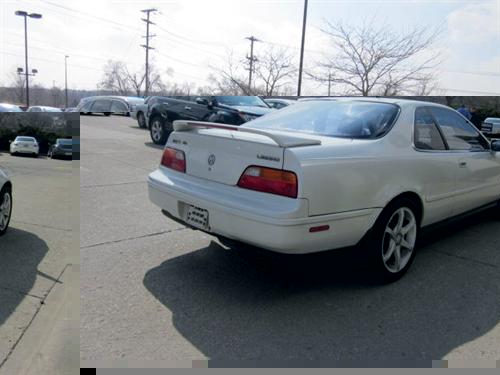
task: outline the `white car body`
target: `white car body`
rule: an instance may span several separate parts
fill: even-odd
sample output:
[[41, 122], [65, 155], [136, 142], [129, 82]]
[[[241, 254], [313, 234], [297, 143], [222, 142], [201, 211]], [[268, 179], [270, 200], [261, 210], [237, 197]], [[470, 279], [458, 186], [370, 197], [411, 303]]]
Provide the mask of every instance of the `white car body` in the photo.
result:
[[39, 155], [39, 147], [38, 143], [35, 138], [26, 136], [18, 136], [10, 145], [10, 151], [11, 155], [18, 154], [31, 154], [37, 156]]
[[[436, 104], [405, 100], [367, 99], [372, 102], [392, 103], [399, 107], [399, 114], [393, 126], [384, 136], [374, 139], [337, 138], [328, 136], [212, 124], [214, 128], [203, 128], [203, 123], [183, 122], [176, 121], [166, 146], [184, 151], [186, 161], [186, 174], [161, 166], [148, 176], [149, 199], [171, 217], [182, 222], [187, 222], [187, 212], [193, 213], [191, 206], [207, 211], [208, 225], [204, 226], [190, 221], [190, 226], [198, 226], [206, 232], [281, 253], [309, 253], [357, 245], [374, 225], [384, 209], [397, 197], [409, 196], [419, 202], [421, 213], [419, 226], [424, 227], [500, 200], [500, 153], [492, 151], [489, 141], [474, 129], [490, 149], [478, 152], [449, 150], [435, 151], [418, 149], [414, 142], [415, 110], [420, 107], [453, 109]], [[242, 174], [251, 164], [295, 172], [298, 182], [297, 198], [293, 198], [240, 188], [237, 184]], [[311, 232], [311, 227], [329, 227], [326, 231]], [[275, 113], [300, 108], [300, 103]], [[217, 161], [210, 166], [206, 160], [211, 156]]]
[[8, 197], [6, 195], [7, 190], [11, 191], [12, 185], [10, 181], [5, 172], [0, 169], [0, 235], [4, 234], [7, 229], [10, 220], [12, 207], [12, 196], [10, 193]]
[[483, 123], [481, 127], [481, 131], [485, 134], [489, 136], [496, 136], [500, 135], [500, 118], [486, 118]]

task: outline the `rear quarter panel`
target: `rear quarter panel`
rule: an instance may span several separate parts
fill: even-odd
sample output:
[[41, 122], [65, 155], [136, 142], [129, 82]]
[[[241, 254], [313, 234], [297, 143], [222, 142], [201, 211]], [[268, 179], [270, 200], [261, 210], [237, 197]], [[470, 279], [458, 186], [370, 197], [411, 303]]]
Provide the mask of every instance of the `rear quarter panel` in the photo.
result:
[[444, 219], [450, 215], [450, 200], [445, 198], [432, 201], [433, 197], [443, 198], [453, 190], [456, 176], [455, 156], [451, 155], [442, 157], [429, 153], [420, 153], [412, 148], [413, 115], [414, 110], [403, 108], [398, 120], [391, 131], [385, 137], [375, 140], [354, 140], [349, 143], [339, 144], [326, 138], [321, 146], [314, 146], [286, 149], [284, 160], [284, 169], [296, 171], [299, 182], [299, 197], [309, 199], [309, 215], [319, 215], [371, 208], [383, 208], [394, 198], [404, 192], [413, 192], [419, 196], [424, 207], [424, 224]]

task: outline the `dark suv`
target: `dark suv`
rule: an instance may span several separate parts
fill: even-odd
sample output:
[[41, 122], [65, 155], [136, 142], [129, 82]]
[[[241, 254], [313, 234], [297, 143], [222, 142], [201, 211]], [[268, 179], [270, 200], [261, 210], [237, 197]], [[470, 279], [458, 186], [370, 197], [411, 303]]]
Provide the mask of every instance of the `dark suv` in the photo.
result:
[[273, 111], [259, 96], [211, 96], [209, 97], [198, 97], [194, 98], [182, 97], [176, 97], [166, 98], [161, 102], [149, 107], [149, 120], [148, 124], [152, 141], [156, 144], [164, 145], [173, 129], [173, 121], [178, 120], [184, 120], [203, 121], [235, 125], [239, 125]]

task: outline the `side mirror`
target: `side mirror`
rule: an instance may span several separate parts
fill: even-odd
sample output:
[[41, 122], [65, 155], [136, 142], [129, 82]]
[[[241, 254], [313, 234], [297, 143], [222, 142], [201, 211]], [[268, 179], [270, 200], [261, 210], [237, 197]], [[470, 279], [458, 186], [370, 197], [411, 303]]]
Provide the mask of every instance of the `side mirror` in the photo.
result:
[[500, 140], [495, 140], [491, 142], [491, 150], [494, 152], [500, 152]]
[[197, 104], [204, 105], [208, 105], [208, 100], [203, 98], [197, 98], [196, 101]]
[[215, 104], [215, 101], [214, 100], [211, 100], [207, 101], [207, 108], [211, 110], [211, 108], [212, 110]]

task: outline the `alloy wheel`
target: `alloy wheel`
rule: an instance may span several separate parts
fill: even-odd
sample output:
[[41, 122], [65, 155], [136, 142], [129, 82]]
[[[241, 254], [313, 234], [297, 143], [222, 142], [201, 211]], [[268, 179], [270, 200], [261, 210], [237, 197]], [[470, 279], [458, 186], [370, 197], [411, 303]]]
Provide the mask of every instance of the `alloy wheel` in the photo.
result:
[[384, 265], [389, 272], [393, 273], [397, 273], [404, 269], [410, 260], [414, 251], [417, 237], [417, 221], [414, 212], [406, 207], [401, 207], [393, 213], [386, 226], [382, 242], [382, 258]]
[[152, 123], [151, 128], [151, 133], [152, 137], [155, 142], [160, 142], [160, 139], [161, 141], [163, 131], [161, 122], [157, 120], [156, 120]]

